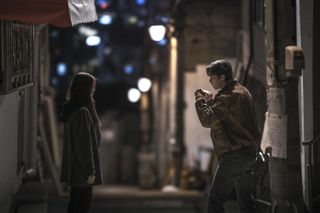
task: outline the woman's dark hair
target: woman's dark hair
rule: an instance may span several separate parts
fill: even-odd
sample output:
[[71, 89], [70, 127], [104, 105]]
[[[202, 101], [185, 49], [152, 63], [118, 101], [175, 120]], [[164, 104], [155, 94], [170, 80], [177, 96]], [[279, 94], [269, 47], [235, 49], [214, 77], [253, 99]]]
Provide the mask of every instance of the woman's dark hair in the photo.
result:
[[95, 100], [93, 99], [93, 95], [95, 88], [95, 77], [91, 75], [88, 73], [82, 72], [78, 72], [73, 78], [66, 96], [67, 101], [64, 108], [64, 113], [63, 117], [67, 118], [63, 120], [67, 120], [70, 116], [75, 110], [76, 109], [83, 106], [87, 107], [89, 111], [90, 111], [95, 122], [98, 127], [100, 127], [100, 121], [97, 114], [95, 107]]

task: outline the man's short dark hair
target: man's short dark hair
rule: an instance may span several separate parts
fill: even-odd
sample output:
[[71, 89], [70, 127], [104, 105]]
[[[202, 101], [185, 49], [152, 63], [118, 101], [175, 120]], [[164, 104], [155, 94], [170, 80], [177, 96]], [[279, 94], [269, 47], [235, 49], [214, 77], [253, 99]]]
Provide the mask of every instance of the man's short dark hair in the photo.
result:
[[230, 63], [228, 61], [224, 60], [218, 60], [211, 62], [206, 68], [207, 74], [208, 76], [217, 75], [219, 78], [220, 76], [221, 75], [225, 75], [225, 80], [227, 81], [233, 78], [232, 68]]

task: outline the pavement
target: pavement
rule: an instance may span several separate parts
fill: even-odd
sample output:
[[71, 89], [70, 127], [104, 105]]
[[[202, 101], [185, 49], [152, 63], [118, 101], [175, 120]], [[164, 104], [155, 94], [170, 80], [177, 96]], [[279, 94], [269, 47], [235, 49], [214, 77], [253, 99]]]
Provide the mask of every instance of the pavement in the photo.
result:
[[[160, 190], [142, 190], [137, 187], [131, 186], [111, 186], [104, 185], [100, 186], [95, 186], [93, 190], [93, 197], [91, 213], [146, 213], [204, 213], [205, 199], [206, 195], [202, 192], [190, 190], [181, 190], [173, 192], [164, 192]], [[68, 200], [68, 196], [59, 196], [51, 190], [48, 197], [47, 210], [48, 213], [61, 213], [66, 212]], [[236, 202], [232, 201], [228, 201], [225, 205], [226, 213], [234, 213], [238, 212], [238, 207]]]

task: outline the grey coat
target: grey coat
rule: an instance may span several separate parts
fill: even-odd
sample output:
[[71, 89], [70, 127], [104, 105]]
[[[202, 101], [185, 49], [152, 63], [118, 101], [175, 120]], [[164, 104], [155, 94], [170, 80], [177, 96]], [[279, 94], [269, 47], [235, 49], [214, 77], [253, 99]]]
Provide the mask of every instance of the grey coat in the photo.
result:
[[61, 182], [64, 182], [73, 187], [86, 187], [91, 185], [86, 183], [87, 177], [91, 175], [95, 175], [96, 177], [94, 185], [102, 184], [101, 170], [100, 165], [98, 149], [100, 144], [100, 130], [96, 126], [89, 111], [86, 107], [82, 107], [74, 112], [67, 121], [64, 126], [63, 149], [63, 153], [61, 171]]

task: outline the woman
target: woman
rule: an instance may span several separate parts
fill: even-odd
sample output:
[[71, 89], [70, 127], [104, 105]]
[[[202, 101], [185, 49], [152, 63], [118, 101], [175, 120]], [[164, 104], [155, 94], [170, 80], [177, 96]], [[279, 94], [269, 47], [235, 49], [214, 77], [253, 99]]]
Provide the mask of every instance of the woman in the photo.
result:
[[67, 101], [64, 105], [62, 116], [62, 120], [64, 123], [63, 154], [61, 176], [61, 181], [66, 183], [71, 187], [70, 200], [68, 206], [68, 213], [85, 213], [89, 211], [91, 205], [92, 193], [92, 185], [102, 184], [101, 172], [99, 160], [98, 149], [100, 142], [100, 122], [95, 109], [95, 103], [93, 96], [95, 89], [95, 78], [88, 73], [80, 72], [73, 77], [68, 93]]

